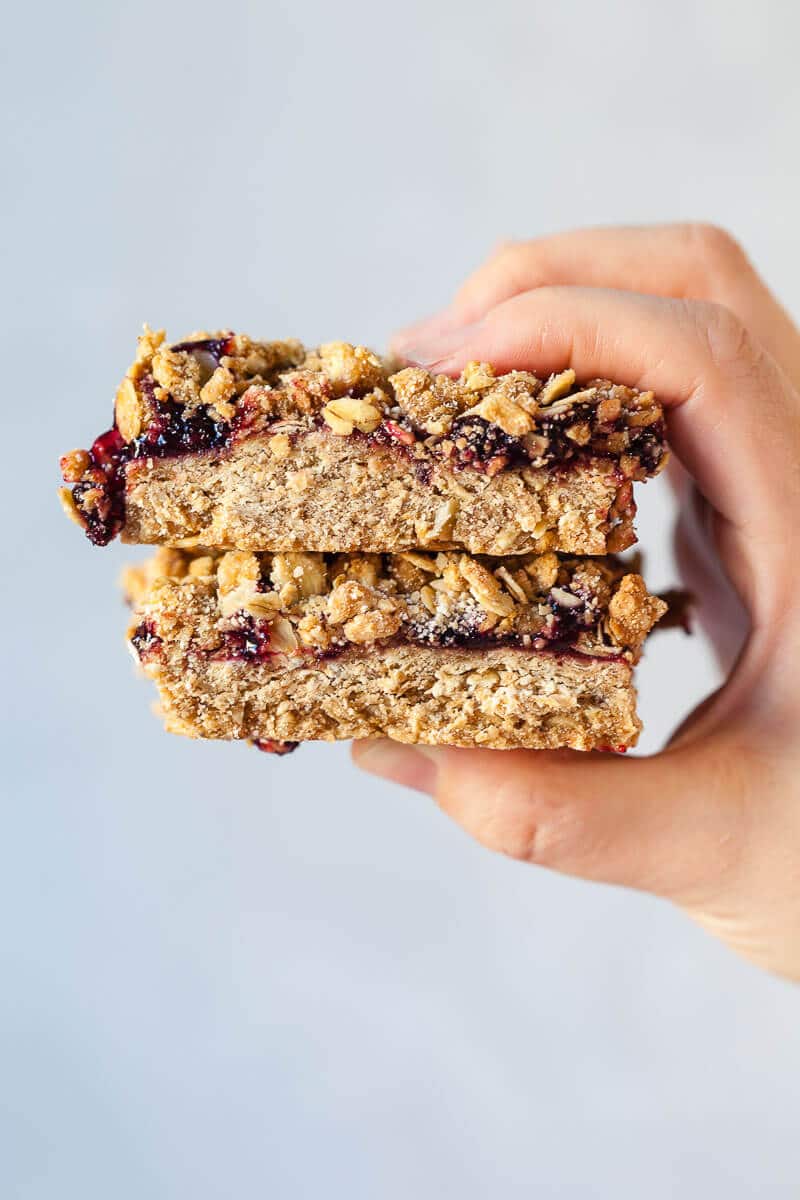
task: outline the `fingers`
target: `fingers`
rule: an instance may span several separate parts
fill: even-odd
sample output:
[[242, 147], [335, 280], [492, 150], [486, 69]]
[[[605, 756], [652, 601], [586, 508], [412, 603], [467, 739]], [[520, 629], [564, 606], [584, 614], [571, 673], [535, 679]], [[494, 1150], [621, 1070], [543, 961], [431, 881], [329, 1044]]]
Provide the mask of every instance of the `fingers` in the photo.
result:
[[480, 319], [492, 308], [514, 296], [537, 287], [557, 285], [600, 287], [670, 297], [712, 301], [730, 308], [800, 387], [800, 332], [755, 271], [741, 247], [727, 232], [711, 225], [697, 223], [645, 227], [585, 229], [523, 242], [505, 243], [469, 277], [445, 312], [401, 331], [395, 342], [396, 352], [414, 357], [425, 348], [426, 339]]
[[706, 740], [702, 746], [664, 752], [656, 758], [625, 760], [611, 756], [570, 752], [492, 751], [404, 745], [380, 741], [353, 744], [355, 763], [368, 771], [432, 794], [444, 812], [486, 847], [519, 860], [588, 879], [627, 886], [661, 895], [689, 907], [701, 905], [737, 870], [749, 823], [742, 770], [745, 755], [734, 755]]
[[500, 370], [532, 369], [543, 375], [572, 365], [579, 378], [608, 377], [633, 386], [655, 390], [668, 407], [671, 444], [709, 502], [738, 531], [750, 534], [766, 558], [777, 549], [798, 543], [796, 514], [800, 507], [800, 406], [783, 372], [728, 311], [715, 306], [596, 289], [574, 288], [542, 288], [522, 294], [496, 307], [479, 324], [440, 337], [430, 368], [455, 375], [471, 359], [490, 361]]

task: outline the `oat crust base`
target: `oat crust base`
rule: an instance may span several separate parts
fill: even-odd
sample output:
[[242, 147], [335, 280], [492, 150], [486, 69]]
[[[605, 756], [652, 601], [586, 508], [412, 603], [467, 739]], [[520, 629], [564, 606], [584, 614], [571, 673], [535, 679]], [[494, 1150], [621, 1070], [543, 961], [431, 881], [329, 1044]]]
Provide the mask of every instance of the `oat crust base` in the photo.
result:
[[559, 472], [535, 468], [502, 472], [494, 476], [438, 465], [424, 482], [417, 477], [414, 464], [392, 448], [315, 431], [293, 437], [253, 436], [231, 450], [182, 458], [142, 460], [129, 464], [123, 539], [127, 543], [226, 546], [248, 550], [383, 551], [461, 547], [474, 554], [506, 555], [553, 549], [574, 554], [605, 554], [613, 546], [630, 544], [630, 513], [625, 526], [613, 524], [612, 508], [620, 485], [610, 460], [595, 460]]
[[506, 749], [517, 748], [586, 750], [635, 745], [641, 725], [637, 717], [631, 667], [626, 662], [532, 653], [512, 648], [481, 650], [434, 649], [405, 645], [368, 652], [350, 651], [332, 660], [280, 667], [233, 662], [194, 662], [168, 646], [144, 668], [159, 686], [160, 710], [168, 730], [191, 737], [299, 741], [386, 737], [403, 742]]

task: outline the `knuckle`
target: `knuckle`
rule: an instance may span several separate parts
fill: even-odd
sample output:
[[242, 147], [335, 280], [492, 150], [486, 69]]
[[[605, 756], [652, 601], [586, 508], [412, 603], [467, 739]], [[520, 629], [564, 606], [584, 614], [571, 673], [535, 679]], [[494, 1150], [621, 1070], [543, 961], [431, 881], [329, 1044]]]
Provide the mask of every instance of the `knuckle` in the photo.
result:
[[487, 827], [485, 837], [480, 839], [488, 847], [510, 859], [520, 862], [531, 863], [535, 861], [533, 853], [537, 833], [536, 828], [530, 821], [525, 820], [515, 822], [513, 826], [508, 824], [504, 825]]
[[576, 863], [583, 857], [586, 849], [587, 827], [580, 808], [563, 796], [557, 799], [550, 794], [528, 785], [511, 811], [516, 811], [516, 818], [513, 823], [501, 824], [495, 831], [498, 836], [498, 848], [509, 857], [536, 865], [557, 869]]
[[527, 861], [542, 866], [557, 869], [576, 865], [586, 857], [587, 829], [579, 813], [572, 805], [561, 803], [557, 809], [544, 809], [538, 821], [533, 824], [527, 844]]
[[744, 266], [747, 261], [746, 254], [737, 239], [729, 231], [713, 223], [695, 222], [684, 226], [690, 250], [702, 269], [711, 274], [716, 274]]
[[763, 359], [763, 351], [745, 326], [734, 313], [722, 305], [709, 303], [695, 304], [693, 309], [701, 334], [705, 341], [713, 366], [729, 371], [733, 366], [750, 374], [757, 372]]
[[513, 860], [556, 870], [578, 869], [593, 858], [598, 848], [592, 835], [587, 808], [569, 798], [520, 775], [514, 775], [494, 787], [486, 787], [484, 780], [476, 787], [474, 781], [443, 779], [436, 793], [436, 802], [444, 813], [453, 819], [482, 846]]
[[533, 852], [538, 834], [538, 827], [535, 811], [522, 801], [522, 797], [515, 787], [513, 795], [508, 788], [500, 788], [476, 813], [469, 832], [485, 847], [514, 860], [524, 862], [533, 862]]
[[519, 253], [524, 243], [516, 239], [501, 238], [496, 243], [490, 256], [490, 261], [502, 261], [507, 259], [516, 257]]
[[490, 268], [494, 276], [499, 279], [509, 279], [519, 281], [524, 281], [527, 275], [530, 256], [531, 243], [523, 240], [507, 240], [499, 243], [489, 261]]
[[502, 280], [516, 275], [522, 256], [524, 243], [504, 239], [497, 242], [488, 255], [464, 282], [456, 294], [456, 303], [468, 307], [472, 304], [481, 300], [493, 280]]

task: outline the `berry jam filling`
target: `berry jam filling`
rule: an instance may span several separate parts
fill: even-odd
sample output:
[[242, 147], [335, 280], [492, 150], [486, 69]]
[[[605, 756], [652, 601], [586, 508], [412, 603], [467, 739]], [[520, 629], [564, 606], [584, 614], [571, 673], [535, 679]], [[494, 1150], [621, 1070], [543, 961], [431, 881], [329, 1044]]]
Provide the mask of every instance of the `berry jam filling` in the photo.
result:
[[412, 622], [405, 626], [407, 640], [433, 646], [446, 647], [475, 647], [499, 643], [481, 632], [481, 626], [485, 619], [485, 614], [477, 609], [469, 609], [458, 614], [447, 624], [438, 624], [433, 621]]
[[125, 515], [124, 492], [118, 481], [128, 457], [128, 449], [118, 429], [112, 428], [96, 438], [89, 452], [90, 463], [84, 479], [73, 487], [74, 500], [83, 517], [88, 538], [94, 545], [106, 545], [122, 527]]
[[[592, 450], [591, 438], [587, 446], [581, 446], [568, 436], [567, 429], [585, 424], [591, 429], [595, 415], [595, 408], [589, 404], [576, 404], [569, 409], [552, 417], [545, 416], [537, 430], [548, 441], [548, 445], [541, 453], [542, 460], [548, 465], [565, 463], [579, 458]], [[629, 429], [623, 416], [615, 421], [601, 427], [602, 433], [611, 434], [628, 429], [628, 439], [625, 454], [640, 457], [644, 470], [648, 473], [654, 473], [664, 453], [665, 424], [661, 419], [649, 426]]]
[[550, 611], [543, 623], [529, 631], [520, 629], [498, 634], [484, 629], [486, 616], [481, 608], [465, 608], [455, 612], [445, 621], [439, 614], [407, 623], [403, 628], [402, 640], [438, 647], [453, 647], [469, 649], [488, 649], [501, 646], [512, 646], [539, 651], [567, 652], [576, 645], [582, 634], [597, 634], [600, 623], [601, 613], [594, 594], [571, 587], [553, 587], [545, 598]]
[[213, 419], [206, 408], [197, 409], [188, 419], [183, 416], [184, 410], [172, 400], [156, 401], [157, 415], [142, 435], [131, 444], [131, 458], [166, 457], [192, 453], [200, 453], [225, 446], [229, 439], [230, 427], [228, 423]]
[[[594, 597], [564, 588], [552, 588], [547, 600], [551, 614], [535, 632], [514, 631], [498, 634], [483, 629], [487, 615], [481, 608], [468, 608], [455, 613], [446, 621], [433, 616], [428, 620], [406, 621], [398, 635], [380, 642], [380, 646], [413, 644], [431, 647], [482, 650], [504, 647], [578, 654], [582, 657], [596, 657], [574, 649], [581, 635], [598, 631], [601, 614]], [[269, 622], [256, 620], [243, 612], [235, 616], [235, 628], [224, 631], [221, 645], [209, 654], [213, 660], [267, 663], [284, 652], [273, 645]], [[354, 650], [354, 646], [346, 642], [335, 642], [326, 648], [300, 647], [294, 653], [320, 661], [333, 659]]]
[[408, 448], [413, 447], [416, 441], [416, 436], [412, 429], [406, 428], [391, 420], [384, 420], [374, 435], [375, 440], [381, 440], [385, 441], [387, 438], [399, 444]]
[[449, 460], [462, 467], [468, 467], [493, 473], [510, 465], [527, 459], [522, 442], [506, 433], [498, 426], [478, 416], [462, 416], [454, 421], [448, 434], [448, 440], [455, 448]]
[[74, 485], [73, 496], [85, 522], [87, 535], [94, 545], [106, 545], [118, 534], [124, 524], [126, 469], [129, 462], [144, 458], [160, 458], [207, 451], [224, 447], [230, 440], [231, 424], [212, 419], [207, 408], [199, 408], [186, 417], [183, 408], [170, 399], [162, 400], [155, 399], [153, 378], [147, 376], [140, 381], [139, 388], [147, 397], [150, 407], [156, 414], [142, 434], [132, 442], [125, 443], [116, 425], [96, 438], [89, 452], [90, 462], [86, 480]]
[[214, 651], [212, 657], [216, 659], [249, 662], [269, 662], [276, 652], [272, 647], [270, 625], [265, 622], [258, 622], [246, 614], [241, 614], [236, 618], [237, 628], [226, 631], [223, 635], [223, 644], [218, 650]]
[[573, 592], [567, 588], [553, 588], [548, 597], [548, 602], [552, 615], [538, 637], [548, 642], [556, 642], [562, 645], [571, 645], [576, 642], [580, 634], [596, 628], [599, 618], [597, 610], [589, 606], [587, 597]]
[[666, 433], [664, 421], [657, 421], [653, 425], [631, 431], [628, 448], [628, 453], [639, 458], [643, 468], [649, 475], [655, 472], [664, 456], [665, 450], [664, 441]]
[[140, 660], [144, 660], [149, 656], [161, 650], [162, 640], [155, 632], [152, 622], [146, 620], [141, 622], [132, 635], [130, 641]]
[[369, 442], [390, 446], [406, 456], [414, 465], [421, 482], [428, 482], [432, 471], [432, 460], [416, 458], [413, 447], [424, 442], [437, 454], [446, 458], [450, 464], [493, 474], [511, 464], [518, 465], [528, 464], [529, 459], [522, 442], [508, 435], [498, 426], [481, 417], [472, 415], [456, 418], [443, 442], [433, 441], [424, 431], [389, 420], [384, 420], [374, 433], [365, 436]]
[[[434, 439], [408, 422], [384, 421], [368, 439], [381, 444], [390, 444], [418, 463], [413, 452], [416, 445], [422, 443], [434, 454], [442, 456], [453, 466], [494, 474], [502, 470], [527, 466], [533, 461], [546, 466], [559, 467], [577, 463], [595, 453], [605, 456], [610, 452], [602, 448], [594, 449], [592, 438], [583, 446], [568, 436], [567, 429], [583, 424], [591, 426], [595, 410], [591, 404], [577, 404], [566, 412], [544, 417], [533, 433], [520, 438], [507, 434], [497, 425], [475, 414], [457, 417], [443, 439]], [[647, 475], [655, 473], [664, 455], [665, 424], [661, 419], [646, 427], [629, 429], [622, 417], [600, 429], [603, 438], [627, 430], [625, 454], [639, 458], [642, 469]]]
[[299, 743], [295, 741], [282, 741], [271, 739], [254, 739], [253, 742], [254, 747], [263, 752], [279, 756], [285, 756], [297, 749]]
[[174, 352], [207, 353], [218, 363], [223, 356], [234, 353], [235, 348], [232, 334], [228, 334], [218, 339], [205, 339], [190, 341], [174, 344], [171, 348]]
[[[404, 645], [423, 645], [431, 648], [482, 651], [505, 648], [513, 648], [536, 653], [550, 653], [585, 659], [596, 659], [606, 662], [623, 661], [622, 652], [597, 654], [575, 648], [579, 633], [592, 629], [591, 625], [553, 623], [547, 625], [535, 635], [508, 634], [497, 636], [480, 632], [478, 618], [471, 622], [467, 619], [432, 632], [424, 626], [406, 626], [404, 633], [376, 644], [378, 649]], [[270, 648], [268, 627], [264, 626], [253, 634], [230, 631], [223, 634], [222, 645], [207, 656], [216, 661], [238, 661], [256, 665], [268, 663], [281, 656], [281, 652]], [[323, 648], [300, 647], [295, 653], [320, 663], [337, 659], [346, 654], [369, 651], [371, 647], [342, 643]]]

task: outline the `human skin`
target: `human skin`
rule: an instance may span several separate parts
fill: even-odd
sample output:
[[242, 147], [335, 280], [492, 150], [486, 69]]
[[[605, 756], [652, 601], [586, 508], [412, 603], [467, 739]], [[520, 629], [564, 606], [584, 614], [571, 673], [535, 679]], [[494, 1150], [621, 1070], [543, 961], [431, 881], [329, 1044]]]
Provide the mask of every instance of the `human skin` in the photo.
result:
[[365, 742], [353, 745], [354, 761], [367, 771], [431, 794], [445, 812], [484, 845], [519, 860], [583, 878], [631, 887], [666, 898], [759, 967], [800, 980], [800, 333], [729, 235], [713, 226], [689, 225], [584, 231], [502, 246], [466, 283], [446, 311], [399, 334], [393, 348], [407, 359], [439, 372], [456, 373], [471, 359], [491, 361], [499, 370], [530, 369], [542, 374], [573, 366], [579, 378], [606, 377], [656, 392], [668, 408], [669, 440], [683, 468], [679, 551], [693, 586], [707, 585], [701, 604], [704, 619], [723, 660], [737, 654], [724, 685], [690, 714], [660, 754], [630, 759], [572, 752], [490, 751]]

